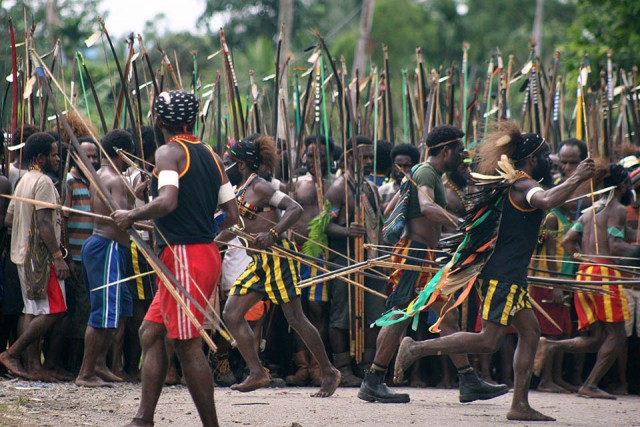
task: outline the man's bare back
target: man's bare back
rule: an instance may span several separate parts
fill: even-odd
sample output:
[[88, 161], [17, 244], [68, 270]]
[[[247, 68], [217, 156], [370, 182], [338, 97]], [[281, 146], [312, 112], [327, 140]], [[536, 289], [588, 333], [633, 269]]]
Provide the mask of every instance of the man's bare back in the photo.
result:
[[[113, 199], [115, 204], [114, 209], [131, 209], [133, 205], [134, 197], [129, 191], [121, 175], [115, 171], [111, 165], [104, 164], [98, 172], [98, 176]], [[118, 242], [123, 245], [128, 245], [129, 239], [127, 232], [121, 229], [111, 220], [104, 220], [96, 218], [94, 221], [93, 233]], [[92, 186], [91, 191], [91, 211], [98, 214], [104, 215], [108, 215], [112, 212], [105, 204]]]

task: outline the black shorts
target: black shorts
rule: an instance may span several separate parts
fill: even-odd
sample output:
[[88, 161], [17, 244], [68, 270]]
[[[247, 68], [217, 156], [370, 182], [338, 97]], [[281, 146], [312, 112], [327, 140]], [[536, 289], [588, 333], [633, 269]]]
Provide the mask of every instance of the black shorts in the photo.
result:
[[[275, 252], [270, 247], [263, 252], [253, 252], [251, 256], [252, 260], [245, 271], [241, 274], [232, 287], [229, 295], [244, 295], [251, 291], [263, 294], [271, 301], [276, 304], [285, 304], [300, 296], [300, 291], [297, 287], [300, 280], [299, 262]], [[286, 238], [277, 243], [289, 251], [296, 251], [295, 246]]]
[[481, 299], [480, 314], [481, 319], [499, 324], [505, 326], [509, 326], [516, 313], [524, 309], [532, 309], [527, 288], [519, 285], [493, 279], [478, 279], [476, 286]]

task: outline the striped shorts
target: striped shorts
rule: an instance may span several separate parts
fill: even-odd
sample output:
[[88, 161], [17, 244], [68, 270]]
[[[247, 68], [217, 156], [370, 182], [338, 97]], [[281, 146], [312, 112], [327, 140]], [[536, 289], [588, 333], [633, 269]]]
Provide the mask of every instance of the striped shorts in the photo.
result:
[[89, 298], [91, 309], [88, 322], [90, 327], [102, 329], [107, 328], [111, 329], [117, 328], [120, 317], [132, 317], [132, 301], [126, 282], [117, 283], [126, 276], [126, 266], [128, 254], [128, 249], [114, 241], [93, 233], [84, 243], [81, 253], [83, 272], [85, 283], [89, 292]]
[[476, 286], [481, 299], [480, 314], [481, 319], [505, 326], [509, 326], [516, 313], [524, 309], [532, 309], [527, 288], [523, 287], [519, 285], [493, 279], [478, 279]]
[[[624, 322], [629, 319], [629, 308], [628, 301], [621, 285], [601, 285], [602, 289], [609, 292], [609, 294], [602, 294], [591, 292], [584, 292], [578, 291], [574, 293], [574, 297], [575, 307], [578, 318], [578, 329], [581, 330], [598, 321], [610, 323]], [[615, 280], [607, 277], [598, 277], [599, 275], [606, 276], [612, 276], [618, 278], [622, 278], [622, 274], [617, 270], [607, 266], [588, 264], [581, 264], [576, 277], [577, 280], [582, 281], [588, 284], [589, 281], [611, 281], [615, 282]], [[597, 260], [598, 264], [610, 264], [609, 260]]]
[[[244, 295], [251, 291], [263, 294], [272, 302], [276, 304], [285, 304], [300, 296], [300, 291], [297, 287], [300, 279], [299, 262], [283, 256], [268, 248], [262, 252], [253, 252], [251, 256], [252, 260], [247, 268], [236, 281], [232, 287], [229, 295]], [[287, 250], [296, 251], [295, 247], [288, 239], [282, 239], [278, 244]]]

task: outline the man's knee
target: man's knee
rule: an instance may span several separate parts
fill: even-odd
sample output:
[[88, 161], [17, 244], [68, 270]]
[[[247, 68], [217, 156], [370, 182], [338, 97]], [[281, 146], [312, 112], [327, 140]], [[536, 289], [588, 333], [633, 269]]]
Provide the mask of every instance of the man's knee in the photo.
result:
[[147, 321], [143, 321], [143, 322], [139, 329], [139, 334], [140, 342], [143, 348], [149, 348], [157, 342], [163, 340], [166, 334], [166, 330], [163, 325], [152, 322]]
[[488, 354], [496, 352], [500, 350], [505, 334], [503, 330], [507, 329], [501, 325], [496, 325], [490, 324], [485, 326], [479, 334], [480, 340], [478, 351], [478, 353]]

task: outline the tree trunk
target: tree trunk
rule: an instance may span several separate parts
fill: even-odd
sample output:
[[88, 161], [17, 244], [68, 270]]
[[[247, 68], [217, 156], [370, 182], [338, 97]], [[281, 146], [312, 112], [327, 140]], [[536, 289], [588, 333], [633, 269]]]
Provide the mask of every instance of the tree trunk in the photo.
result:
[[375, 4], [375, 0], [363, 0], [360, 21], [360, 29], [358, 41], [354, 57], [354, 63], [352, 72], [354, 77], [358, 69], [361, 76], [365, 75], [364, 71], [366, 58], [370, 53], [370, 36], [373, 20], [373, 15]]
[[[293, 0], [280, 0], [279, 13], [279, 29], [283, 29], [280, 60], [277, 68], [281, 69], [280, 82], [280, 90], [285, 100], [285, 104], [288, 104], [288, 81], [287, 70], [282, 68], [282, 67], [290, 53], [291, 39], [293, 22]], [[279, 119], [277, 122], [278, 124], [277, 135], [282, 138], [287, 130], [284, 126], [285, 120]], [[283, 111], [279, 111], [279, 115], [283, 115]]]
[[536, 0], [536, 10], [533, 27], [532, 37], [536, 45], [535, 51], [537, 56], [541, 56], [542, 52], [542, 35], [544, 12], [544, 0]]

